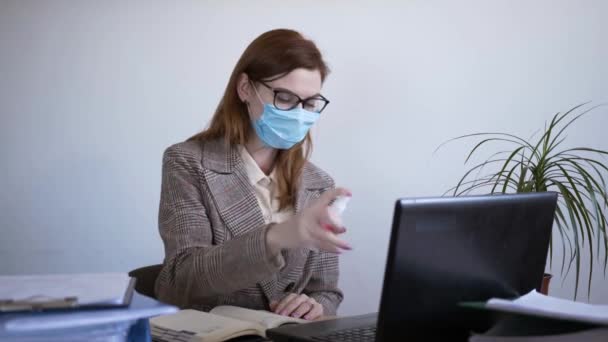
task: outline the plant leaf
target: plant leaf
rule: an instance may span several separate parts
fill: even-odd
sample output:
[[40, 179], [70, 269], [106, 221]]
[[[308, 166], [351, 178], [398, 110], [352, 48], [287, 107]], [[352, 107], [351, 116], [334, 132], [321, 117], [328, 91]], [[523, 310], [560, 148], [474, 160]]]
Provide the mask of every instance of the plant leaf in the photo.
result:
[[532, 147], [527, 141], [515, 135], [511, 134], [496, 132], [485, 132], [479, 133], [468, 134], [452, 138], [442, 143], [437, 147], [433, 153], [434, 155], [440, 149], [447, 144], [454, 141], [468, 138], [472, 137], [485, 136], [503, 136], [512, 138], [519, 142], [516, 144], [525, 145], [529, 145], [530, 149]]
[[[499, 173], [501, 175], [508, 165], [513, 159], [524, 147], [525, 146], [521, 146], [513, 151], [509, 156], [504, 163], [502, 168]], [[493, 194], [495, 190], [498, 185], [498, 183], [496, 183], [492, 189], [491, 191]], [[509, 178], [507, 178], [506, 182], [508, 182]], [[517, 161], [517, 165], [518, 164], [521, 162]]]

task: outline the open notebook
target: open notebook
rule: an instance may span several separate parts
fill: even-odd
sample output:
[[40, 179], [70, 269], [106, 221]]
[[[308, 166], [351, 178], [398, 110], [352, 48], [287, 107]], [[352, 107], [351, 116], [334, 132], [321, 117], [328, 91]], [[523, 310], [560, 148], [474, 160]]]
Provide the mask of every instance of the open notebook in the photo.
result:
[[249, 335], [266, 336], [266, 330], [286, 324], [306, 323], [309, 321], [279, 315], [265, 311], [252, 310], [233, 306], [220, 306], [213, 309], [208, 313], [200, 311], [187, 309], [174, 314], [156, 317], [150, 320], [153, 341], [192, 341], [203, 342], [224, 341], [228, 339]]

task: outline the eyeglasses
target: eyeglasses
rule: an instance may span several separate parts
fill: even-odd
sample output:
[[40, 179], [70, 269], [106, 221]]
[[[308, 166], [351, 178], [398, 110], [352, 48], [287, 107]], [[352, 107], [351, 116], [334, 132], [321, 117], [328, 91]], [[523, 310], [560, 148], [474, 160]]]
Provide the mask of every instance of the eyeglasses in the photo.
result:
[[296, 108], [302, 102], [302, 108], [310, 112], [321, 113], [329, 103], [330, 101], [321, 95], [320, 94], [304, 99], [300, 98], [299, 96], [288, 90], [280, 88], [274, 88], [262, 81], [256, 81], [274, 92], [274, 96], [273, 103], [276, 108], [282, 110], [290, 110]]

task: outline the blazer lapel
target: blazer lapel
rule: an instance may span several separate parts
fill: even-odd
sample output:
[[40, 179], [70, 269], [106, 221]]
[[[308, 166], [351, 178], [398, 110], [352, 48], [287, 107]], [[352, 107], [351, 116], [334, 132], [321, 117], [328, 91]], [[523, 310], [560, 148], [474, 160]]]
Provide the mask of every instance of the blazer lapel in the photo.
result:
[[219, 213], [227, 228], [233, 236], [242, 235], [256, 228], [264, 225], [264, 218], [255, 196], [253, 188], [248, 179], [236, 148], [231, 148], [220, 141], [210, 141], [205, 144], [203, 156], [204, 176]]

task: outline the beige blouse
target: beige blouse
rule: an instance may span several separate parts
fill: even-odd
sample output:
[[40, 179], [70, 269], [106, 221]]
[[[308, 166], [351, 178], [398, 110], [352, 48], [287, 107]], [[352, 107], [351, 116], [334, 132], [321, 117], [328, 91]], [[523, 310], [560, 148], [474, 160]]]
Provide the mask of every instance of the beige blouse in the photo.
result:
[[279, 211], [279, 201], [276, 195], [277, 188], [276, 173], [275, 169], [268, 176], [263, 172], [244, 146], [240, 146], [240, 155], [244, 165], [249, 181], [253, 187], [255, 195], [262, 212], [266, 224], [273, 223], [280, 223], [289, 219], [293, 214], [293, 209], [290, 208]]

